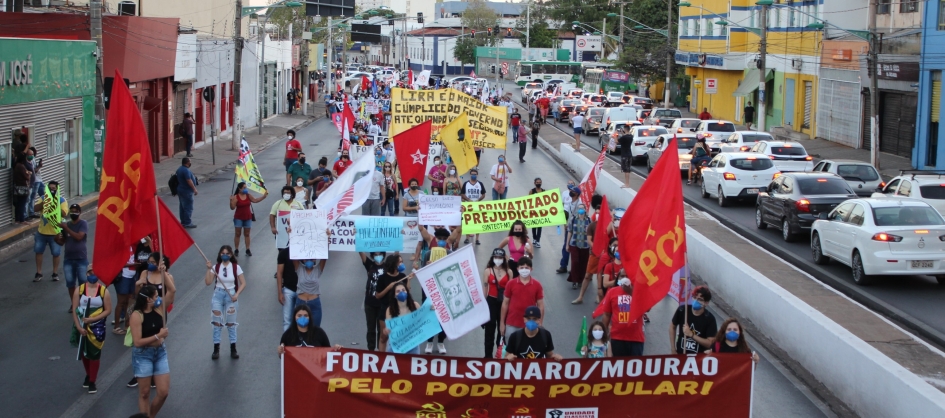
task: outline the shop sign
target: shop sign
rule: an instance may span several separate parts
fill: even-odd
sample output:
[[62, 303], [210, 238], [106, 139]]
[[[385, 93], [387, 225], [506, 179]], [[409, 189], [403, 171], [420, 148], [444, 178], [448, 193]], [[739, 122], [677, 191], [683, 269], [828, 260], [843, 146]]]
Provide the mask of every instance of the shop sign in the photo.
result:
[[19, 86], [32, 84], [33, 80], [33, 65], [31, 55], [27, 55], [26, 60], [0, 61], [0, 84], [7, 86]]
[[903, 62], [899, 63], [883, 62], [879, 62], [877, 74], [879, 79], [910, 81], [919, 81], [919, 64], [916, 62]]
[[95, 58], [96, 44], [91, 41], [72, 41], [4, 38], [0, 40], [0, 106], [71, 97], [93, 96], [95, 92]]

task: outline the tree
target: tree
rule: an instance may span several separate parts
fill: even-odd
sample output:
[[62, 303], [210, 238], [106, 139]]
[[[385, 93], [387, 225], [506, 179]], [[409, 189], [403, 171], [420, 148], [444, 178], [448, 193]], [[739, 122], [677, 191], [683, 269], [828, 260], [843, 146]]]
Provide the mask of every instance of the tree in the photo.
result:
[[[542, 4], [538, 3], [531, 6], [530, 17], [526, 14], [521, 15], [516, 21], [515, 29], [519, 32], [516, 34], [519, 38], [522, 46], [526, 46], [526, 33], [528, 33], [528, 46], [531, 48], [554, 48], [557, 35], [556, 31], [550, 28], [547, 21], [550, 17], [547, 8]], [[529, 22], [531, 24], [530, 31], [527, 27]]]
[[614, 7], [609, 4], [609, 0], [550, 0], [548, 3], [549, 17], [554, 20], [560, 23], [562, 29], [571, 27], [572, 22], [576, 21], [591, 25], [596, 28], [600, 28], [603, 21], [607, 14], [611, 12]]
[[[662, 79], [666, 73], [666, 56], [675, 53], [675, 47], [668, 43], [666, 37], [647, 29], [636, 29], [634, 23], [627, 21], [627, 25], [635, 30], [626, 32], [626, 39], [622, 41], [623, 49], [618, 65], [627, 70], [634, 78]], [[666, 4], [661, 0], [637, 0], [625, 10], [627, 16], [654, 29], [666, 29]], [[669, 40], [675, 40], [677, 22], [673, 18], [673, 23], [669, 30]], [[674, 65], [670, 68], [674, 74], [678, 74], [678, 67]], [[678, 6], [674, 6], [673, 15], [678, 17]]]
[[471, 63], [475, 62], [475, 54], [477, 45], [474, 39], [466, 37], [458, 39], [454, 47], [454, 56], [463, 66], [467, 63]]
[[461, 20], [464, 27], [475, 30], [485, 36], [488, 28], [493, 28], [497, 26], [499, 22], [497, 13], [488, 6], [484, 0], [473, 0], [468, 2], [468, 5], [462, 16]]

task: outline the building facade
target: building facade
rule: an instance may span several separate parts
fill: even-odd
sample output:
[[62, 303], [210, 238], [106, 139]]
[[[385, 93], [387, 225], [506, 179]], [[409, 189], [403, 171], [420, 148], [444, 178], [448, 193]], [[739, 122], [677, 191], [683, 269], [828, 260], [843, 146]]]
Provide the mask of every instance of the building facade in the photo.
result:
[[921, 169], [945, 170], [945, 147], [940, 146], [945, 140], [939, 126], [940, 121], [943, 117], [941, 104], [942, 88], [942, 73], [945, 68], [945, 61], [931, 58], [945, 55], [945, 43], [936, 41], [945, 33], [945, 3], [939, 0], [928, 2], [923, 14], [921, 41], [921, 55], [926, 58], [921, 60], [917, 96], [917, 111], [915, 135], [915, 148], [912, 154], [913, 167]]

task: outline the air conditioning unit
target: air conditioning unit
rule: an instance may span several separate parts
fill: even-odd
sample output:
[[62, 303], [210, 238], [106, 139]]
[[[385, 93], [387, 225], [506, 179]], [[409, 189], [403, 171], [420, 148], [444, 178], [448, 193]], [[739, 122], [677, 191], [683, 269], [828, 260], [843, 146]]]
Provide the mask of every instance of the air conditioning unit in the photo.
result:
[[792, 59], [791, 64], [792, 69], [797, 70], [801, 70], [803, 66], [803, 61], [799, 59]]
[[129, 1], [122, 1], [118, 3], [118, 16], [137, 16], [137, 10], [136, 12], [137, 7], [136, 3]]

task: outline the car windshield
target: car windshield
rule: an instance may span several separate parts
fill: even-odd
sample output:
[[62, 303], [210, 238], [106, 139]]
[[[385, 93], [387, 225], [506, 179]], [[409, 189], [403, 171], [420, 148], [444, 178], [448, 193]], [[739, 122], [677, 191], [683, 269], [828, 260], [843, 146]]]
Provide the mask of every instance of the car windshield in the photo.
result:
[[760, 171], [769, 169], [773, 167], [773, 162], [768, 158], [743, 158], [741, 159], [732, 159], [729, 161], [729, 165], [734, 168], [746, 171]]
[[697, 119], [693, 119], [691, 120], [685, 120], [681, 121], [681, 127], [686, 128], [696, 128], [700, 122], [701, 121]]
[[681, 112], [677, 110], [671, 109], [663, 109], [656, 111], [656, 112], [654, 116], [657, 117], [681, 117]]
[[707, 123], [705, 130], [712, 132], [735, 132], [735, 128], [734, 124], [728, 123]]
[[696, 138], [684, 138], [678, 137], [677, 140], [677, 145], [679, 149], [684, 149], [688, 150], [693, 148], [696, 142]]
[[797, 146], [771, 146], [771, 153], [775, 155], [790, 156], [805, 156], [807, 155], [806, 151], [803, 147]]
[[814, 195], [850, 195], [854, 194], [845, 181], [838, 177], [817, 177], [813, 178], [799, 178], [797, 181], [800, 193], [807, 196]]
[[850, 164], [846, 165], [837, 165], [837, 174], [847, 180], [864, 181], [874, 181], [879, 179], [878, 173], [876, 171], [872, 166], [861, 164]]
[[749, 134], [742, 134], [742, 139], [744, 143], [753, 143], [759, 141], [767, 140], [771, 140], [773, 138], [767, 135]]
[[925, 186], [920, 186], [920, 191], [923, 198], [930, 199], [941, 200], [945, 200], [945, 186], [939, 185], [927, 185]]
[[541, 88], [542, 86], [541, 84], [537, 83], [530, 83], [526, 85], [526, 88], [530, 89], [535, 88]]
[[929, 207], [905, 206], [873, 208], [873, 216], [877, 226], [908, 226], [931, 225], [945, 225], [945, 220], [933, 209]]

